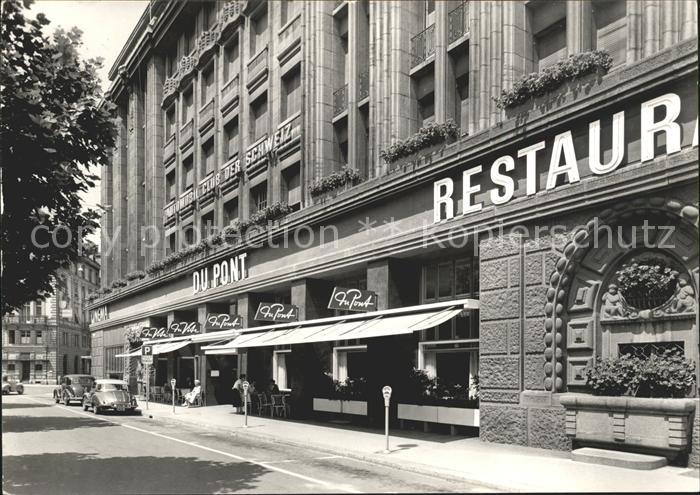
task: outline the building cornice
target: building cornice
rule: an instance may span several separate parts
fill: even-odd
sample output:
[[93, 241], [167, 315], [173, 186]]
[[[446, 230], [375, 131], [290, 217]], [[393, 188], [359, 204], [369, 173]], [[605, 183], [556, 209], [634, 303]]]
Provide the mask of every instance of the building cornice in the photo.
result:
[[[362, 183], [328, 203], [310, 206], [283, 219], [276, 234], [266, 232], [250, 237], [247, 243], [241, 243], [218, 250], [210, 256], [194, 260], [187, 266], [105, 297], [87, 307], [91, 309], [126, 298], [179, 278], [218, 259], [237, 254], [270, 238], [274, 239], [303, 225], [316, 225], [380, 201], [386, 201], [397, 194], [430, 182], [451, 172], [469, 162], [476, 162], [514, 142], [545, 133], [555, 133], [557, 128], [577, 123], [591, 115], [619, 103], [620, 99], [633, 98], [654, 88], [687, 77], [697, 72], [697, 36], [660, 52], [635, 64], [621, 68], [603, 77], [602, 81], [587, 94], [567, 95], [552, 108], [529, 110], [525, 123], [522, 116], [513, 117], [496, 126], [462, 140], [446, 148], [440, 158], [414, 164], [410, 170], [391, 173]], [[547, 213], [548, 198], [557, 198], [556, 205], [569, 204], [567, 200], [562, 201], [559, 194], [552, 192], [512, 201], [508, 206], [484, 209], [502, 220], [504, 215], [522, 218], [518, 214], [526, 203], [528, 218], [537, 218], [530, 206]], [[653, 187], [661, 187], [691, 181], [693, 176], [682, 166], [678, 176], [670, 169], [668, 175], [652, 181]], [[230, 287], [227, 292], [208, 291], [201, 301], [253, 289], [246, 284], [239, 284], [233, 291]], [[617, 198], [639, 190], [631, 176], [631, 185], [620, 187]], [[628, 170], [636, 167], [628, 167], [617, 172], [614, 176], [628, 177]], [[489, 218], [479, 215], [470, 217], [489, 224]], [[683, 157], [698, 155], [696, 151], [681, 153]], [[679, 158], [669, 157], [665, 163], [673, 164]], [[307, 276], [295, 271], [295, 278]], [[577, 189], [567, 189], [567, 194], [573, 194]], [[587, 192], [576, 201], [589, 197]], [[198, 299], [194, 298], [188, 304], [196, 303]], [[583, 183], [595, 184], [594, 180]]]

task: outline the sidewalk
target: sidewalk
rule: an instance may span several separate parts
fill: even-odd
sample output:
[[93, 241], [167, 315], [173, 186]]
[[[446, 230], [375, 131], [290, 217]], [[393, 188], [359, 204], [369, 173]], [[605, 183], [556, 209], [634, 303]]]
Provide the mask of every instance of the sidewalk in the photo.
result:
[[252, 415], [248, 417], [248, 428], [244, 428], [244, 416], [235, 414], [230, 405], [189, 408], [177, 407], [174, 416], [170, 405], [149, 403], [149, 410], [141, 399], [140, 407], [145, 417], [149, 415], [158, 420], [181, 422], [248, 437], [295, 446], [313, 447], [327, 452], [406, 470], [478, 482], [488, 487], [508, 491], [586, 492], [605, 491], [643, 492], [698, 491], [700, 480], [698, 470], [668, 466], [650, 471], [643, 471], [581, 463], [570, 460], [569, 453], [481, 442], [476, 438], [466, 438], [410, 431], [396, 430], [390, 432], [390, 454], [384, 454], [384, 432], [366, 428], [315, 422], [265, 418]]

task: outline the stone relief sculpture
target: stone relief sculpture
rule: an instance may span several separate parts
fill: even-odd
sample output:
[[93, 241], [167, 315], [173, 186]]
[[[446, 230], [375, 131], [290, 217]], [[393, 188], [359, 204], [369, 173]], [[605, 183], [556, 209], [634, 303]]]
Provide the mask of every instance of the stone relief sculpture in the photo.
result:
[[619, 292], [616, 284], [612, 283], [608, 285], [608, 290], [602, 297], [603, 303], [602, 312], [604, 317], [611, 318], [624, 318], [628, 312], [625, 307], [626, 306], [624, 298]]
[[669, 308], [669, 312], [676, 313], [694, 312], [696, 308], [696, 302], [694, 290], [685, 277], [681, 276], [678, 281], [678, 289], [673, 301]]

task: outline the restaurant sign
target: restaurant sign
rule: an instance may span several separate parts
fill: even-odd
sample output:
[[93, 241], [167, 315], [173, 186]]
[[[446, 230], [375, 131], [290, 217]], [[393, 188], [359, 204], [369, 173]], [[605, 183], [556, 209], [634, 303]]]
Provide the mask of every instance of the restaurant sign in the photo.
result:
[[109, 316], [108, 305], [104, 305], [90, 311], [90, 323], [93, 324], [108, 320]]
[[371, 291], [334, 287], [328, 306], [329, 309], [364, 312], [377, 310], [377, 294]]
[[209, 266], [193, 272], [192, 277], [193, 293], [195, 294], [221, 286], [231, 284], [247, 278], [248, 275], [246, 267], [246, 263], [247, 253], [242, 253], [228, 259], [213, 264]]
[[298, 306], [278, 303], [271, 303], [261, 302], [258, 307], [254, 319], [257, 321], [264, 321], [281, 323], [298, 321], [299, 311]]
[[224, 314], [216, 313], [210, 313], [206, 315], [206, 319], [204, 327], [205, 330], [225, 330], [242, 328], [242, 317], [239, 315]]
[[200, 323], [196, 322], [174, 322], [168, 327], [145, 327], [141, 329], [141, 340], [151, 340], [163, 338], [187, 336], [199, 334], [201, 331]]

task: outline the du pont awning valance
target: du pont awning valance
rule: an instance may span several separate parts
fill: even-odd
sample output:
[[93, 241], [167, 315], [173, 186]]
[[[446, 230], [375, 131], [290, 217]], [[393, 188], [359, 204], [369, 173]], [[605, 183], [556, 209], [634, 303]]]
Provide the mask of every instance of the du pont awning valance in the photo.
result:
[[[191, 343], [189, 339], [172, 342], [173, 341], [153, 345], [152, 355], [155, 355], [168, 353], [179, 349]], [[141, 346], [135, 350], [128, 353], [124, 353], [115, 355], [116, 358], [125, 357], [135, 357], [141, 355]]]
[[435, 327], [456, 316], [466, 309], [478, 309], [478, 300], [462, 300], [441, 303], [364, 314], [299, 322], [293, 325], [265, 327], [239, 334], [226, 343], [201, 347], [207, 354], [232, 354], [243, 348], [308, 343], [407, 334]]

